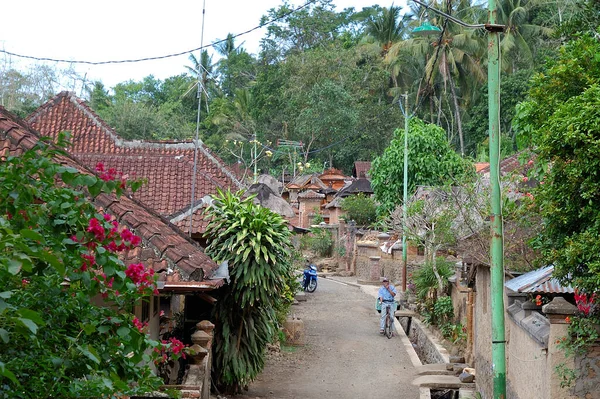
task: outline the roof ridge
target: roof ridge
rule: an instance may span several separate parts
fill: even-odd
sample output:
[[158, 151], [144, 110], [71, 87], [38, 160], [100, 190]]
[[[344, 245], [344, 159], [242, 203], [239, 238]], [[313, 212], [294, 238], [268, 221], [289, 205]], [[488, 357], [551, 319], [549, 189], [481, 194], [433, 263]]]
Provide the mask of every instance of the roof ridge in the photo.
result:
[[27, 118], [27, 122], [31, 123], [38, 119], [48, 108], [55, 105], [63, 98], [67, 98], [76, 107], [81, 111], [98, 127], [111, 138], [116, 147], [127, 148], [153, 149], [180, 150], [194, 150], [197, 148], [220, 170], [232, 180], [239, 189], [246, 188], [229, 169], [226, 167], [222, 161], [212, 154], [210, 150], [206, 148], [202, 140], [182, 141], [178, 142], [174, 141], [165, 142], [140, 140], [128, 140], [124, 139], [98, 115], [95, 112], [84, 100], [80, 98], [73, 92], [63, 91], [42, 105]]
[[[183, 263], [186, 268], [181, 271], [190, 274], [199, 268], [208, 273], [212, 272], [217, 266], [211, 258], [203, 252], [203, 248], [167, 219], [146, 205], [128, 195], [117, 196], [113, 194], [103, 193], [95, 197], [87, 197], [95, 206], [104, 208], [120, 220], [129, 212], [139, 212], [136, 216], [141, 223], [135, 227], [130, 225], [133, 231], [138, 230], [142, 224], [147, 224], [148, 218], [153, 219], [163, 224], [170, 233], [160, 237], [178, 237], [194, 247], [197, 252], [191, 253], [187, 256], [199, 256], [206, 259], [202, 265], [195, 263], [192, 269]], [[40, 139], [39, 133], [27, 125], [20, 123], [20, 119], [0, 106], [0, 123], [4, 121], [9, 123], [9, 128], [0, 131], [4, 132], [4, 136], [16, 146], [27, 150], [33, 147]], [[62, 151], [56, 161], [63, 163], [69, 162], [83, 173], [97, 176], [96, 173], [69, 153]], [[174, 265], [183, 268], [179, 264], [181, 260], [173, 258], [171, 252], [167, 251], [169, 245], [162, 250], [150, 240], [157, 234], [153, 233], [148, 237], [142, 233], [141, 235], [148, 247], [158, 250], [162, 258], [169, 261]], [[119, 215], [112, 205], [118, 203], [122, 209], [123, 202], [128, 203], [127, 212]], [[110, 205], [104, 206], [101, 200], [106, 197], [110, 201]], [[159, 231], [163, 228], [160, 223], [154, 226]], [[177, 245], [183, 245], [182, 241]], [[49, 144], [55, 146], [53, 142]], [[175, 244], [170, 245], [174, 248]]]

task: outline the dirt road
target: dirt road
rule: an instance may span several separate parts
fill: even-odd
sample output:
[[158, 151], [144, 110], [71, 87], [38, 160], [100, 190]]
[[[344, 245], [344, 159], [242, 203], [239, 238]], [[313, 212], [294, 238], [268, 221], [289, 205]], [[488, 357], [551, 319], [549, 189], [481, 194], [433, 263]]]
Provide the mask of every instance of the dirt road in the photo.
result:
[[418, 388], [411, 385], [414, 375], [414, 369], [399, 337], [387, 338], [379, 334], [378, 314], [374, 310], [374, 299], [355, 287], [320, 278], [316, 292], [307, 295], [308, 301], [292, 307], [292, 312], [303, 320], [306, 334], [306, 345], [289, 352], [283, 351], [279, 354], [270, 356], [263, 374], [250, 386], [246, 396], [250, 398], [303, 399], [332, 398], [418, 398]]

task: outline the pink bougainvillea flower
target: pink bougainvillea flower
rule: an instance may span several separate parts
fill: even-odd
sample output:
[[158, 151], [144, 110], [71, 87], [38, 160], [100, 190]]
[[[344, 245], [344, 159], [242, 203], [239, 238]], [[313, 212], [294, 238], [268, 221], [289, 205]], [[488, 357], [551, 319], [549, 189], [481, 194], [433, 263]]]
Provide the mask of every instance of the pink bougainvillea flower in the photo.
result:
[[105, 238], [105, 230], [104, 228], [96, 218], [91, 218], [89, 222], [89, 223], [87, 231], [92, 233], [98, 241], [103, 241]]

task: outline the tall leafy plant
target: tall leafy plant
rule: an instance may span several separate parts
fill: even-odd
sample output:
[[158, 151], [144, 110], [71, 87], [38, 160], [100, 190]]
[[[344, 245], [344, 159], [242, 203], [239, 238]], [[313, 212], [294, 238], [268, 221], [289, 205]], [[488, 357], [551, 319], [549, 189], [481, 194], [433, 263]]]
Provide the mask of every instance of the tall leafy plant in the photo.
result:
[[242, 198], [242, 193], [220, 192], [214, 196], [214, 204], [205, 212], [210, 221], [205, 234], [209, 242], [206, 253], [218, 262], [228, 261], [231, 280], [221, 291], [214, 309], [214, 316], [216, 323], [214, 349], [214, 380], [219, 390], [231, 393], [239, 392], [260, 373], [264, 366], [266, 344], [272, 341], [278, 331], [276, 312], [286, 299], [292, 277], [290, 232], [284, 219], [279, 215], [252, 202], [252, 197]]

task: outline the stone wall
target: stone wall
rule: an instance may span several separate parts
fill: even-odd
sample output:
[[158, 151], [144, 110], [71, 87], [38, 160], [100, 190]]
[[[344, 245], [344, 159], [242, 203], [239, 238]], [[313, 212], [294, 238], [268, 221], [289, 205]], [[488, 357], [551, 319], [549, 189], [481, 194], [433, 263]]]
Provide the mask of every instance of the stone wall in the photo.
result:
[[[401, 244], [392, 246], [389, 252], [385, 252], [380, 248], [385, 244], [391, 245], [390, 236], [386, 234], [379, 234], [377, 241], [357, 241], [357, 245], [355, 267], [357, 279], [362, 283], [379, 283], [379, 280], [376, 281], [371, 278], [372, 273], [373, 257], [379, 257], [378, 261], [379, 277], [387, 276], [391, 282], [397, 286], [401, 285], [403, 264]], [[417, 253], [417, 249], [409, 245], [407, 257], [407, 274], [410, 276], [420, 266], [416, 263], [420, 258]], [[406, 279], [410, 282], [410, 277]]]
[[473, 355], [477, 378], [476, 379], [476, 390], [481, 393], [483, 399], [493, 398], [492, 352], [491, 345], [491, 307], [489, 287], [491, 282], [489, 267], [480, 266], [477, 270], [475, 289], [474, 312], [474, 320], [473, 329], [476, 332], [473, 337]]
[[[449, 355], [446, 349], [441, 345], [432, 332], [427, 330], [425, 326], [417, 319], [413, 317], [410, 330], [407, 334], [415, 349], [420, 359], [423, 364], [448, 363], [449, 361]], [[403, 317], [399, 319], [400, 323], [406, 332], [408, 322], [408, 318]]]
[[[508, 398], [519, 399], [530, 399], [535, 391], [535, 397], [553, 399], [600, 398], [600, 347], [594, 347], [582, 358], [573, 359], [565, 357], [564, 350], [558, 346], [558, 342], [567, 332], [566, 316], [577, 313], [577, 308], [560, 296], [554, 297], [551, 302], [542, 307], [536, 306], [523, 294], [505, 295], [506, 365], [506, 392]], [[493, 398], [493, 387], [491, 337], [490, 268], [481, 266], [477, 269], [474, 317], [474, 337], [473, 341], [474, 363], [477, 375], [476, 386], [483, 399]], [[560, 386], [560, 379], [555, 370], [557, 366], [562, 364], [581, 373], [572, 388], [564, 388]]]

